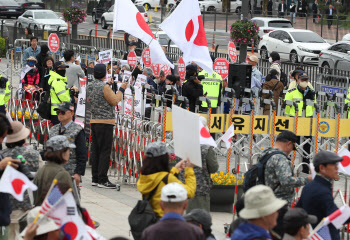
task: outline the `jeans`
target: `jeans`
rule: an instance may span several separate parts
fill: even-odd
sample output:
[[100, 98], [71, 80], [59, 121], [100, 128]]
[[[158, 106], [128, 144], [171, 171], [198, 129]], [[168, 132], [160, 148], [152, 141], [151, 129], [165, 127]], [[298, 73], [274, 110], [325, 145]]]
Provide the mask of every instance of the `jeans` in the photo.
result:
[[295, 23], [295, 12], [291, 12], [290, 15], [292, 24], [293, 23]]
[[107, 172], [108, 172], [112, 145], [113, 141], [113, 125], [96, 123], [91, 123], [92, 137], [92, 146], [91, 144], [92, 152], [92, 182], [104, 184], [108, 181]]

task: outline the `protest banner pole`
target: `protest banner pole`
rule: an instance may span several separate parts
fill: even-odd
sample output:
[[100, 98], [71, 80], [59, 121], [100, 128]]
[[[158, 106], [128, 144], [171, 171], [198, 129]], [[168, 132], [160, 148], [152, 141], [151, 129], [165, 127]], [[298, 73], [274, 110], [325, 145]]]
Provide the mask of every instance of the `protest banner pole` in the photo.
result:
[[310, 238], [319, 231], [324, 225], [324, 218], [315, 228], [310, 234], [309, 233], [308, 239], [312, 239]]
[[13, 48], [11, 51], [11, 86], [12, 88], [13, 76]]
[[[294, 134], [297, 135], [298, 121], [298, 116], [299, 118], [298, 114], [299, 116], [299, 112], [297, 109], [295, 116], [295, 123], [294, 130]], [[295, 162], [296, 152], [296, 150], [293, 151], [293, 156], [292, 161], [294, 167]]]
[[338, 155], [339, 147], [339, 138], [340, 124], [340, 120], [341, 114], [339, 110], [338, 113], [337, 126], [336, 141], [336, 152]]
[[[43, 202], [44, 203], [47, 199], [53, 188], [57, 183], [57, 179], [54, 179], [51, 185], [45, 198]], [[40, 215], [40, 211], [39, 211], [33, 222], [35, 224], [38, 220]], [[41, 210], [41, 207], [40, 208]]]

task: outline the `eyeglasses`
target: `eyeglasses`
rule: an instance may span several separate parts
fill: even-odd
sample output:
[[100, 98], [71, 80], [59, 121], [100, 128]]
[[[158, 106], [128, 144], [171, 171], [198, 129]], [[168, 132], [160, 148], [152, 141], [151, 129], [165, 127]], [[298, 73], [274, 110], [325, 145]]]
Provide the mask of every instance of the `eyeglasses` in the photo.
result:
[[[65, 115], [65, 114], [67, 111], [63, 111], [63, 110], [58, 110], [58, 111], [56, 111], [57, 115], [61, 114], [61, 115]], [[69, 111], [69, 110], [68, 111]]]

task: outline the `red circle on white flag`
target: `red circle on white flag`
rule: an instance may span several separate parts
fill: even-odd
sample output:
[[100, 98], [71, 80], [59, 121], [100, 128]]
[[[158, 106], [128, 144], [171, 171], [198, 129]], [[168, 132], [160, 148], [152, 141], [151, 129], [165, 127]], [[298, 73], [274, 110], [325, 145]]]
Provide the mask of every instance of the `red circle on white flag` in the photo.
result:
[[202, 127], [200, 131], [200, 133], [201, 137], [206, 138], [210, 138], [211, 136], [207, 129], [204, 127]]
[[20, 194], [22, 191], [23, 185], [25, 185], [25, 182], [22, 180], [17, 178], [13, 180], [12, 181], [11, 183], [14, 190], [16, 194]]
[[347, 156], [342, 156], [343, 160], [342, 162], [341, 160], [341, 165], [344, 167], [346, 167], [350, 165], [350, 158]]

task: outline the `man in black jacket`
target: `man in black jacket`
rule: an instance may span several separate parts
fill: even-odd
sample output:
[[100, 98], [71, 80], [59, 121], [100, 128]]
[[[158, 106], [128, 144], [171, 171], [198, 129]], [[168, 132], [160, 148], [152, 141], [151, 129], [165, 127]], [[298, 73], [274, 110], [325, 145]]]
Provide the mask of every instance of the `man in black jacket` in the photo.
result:
[[189, 109], [191, 112], [195, 112], [195, 106], [197, 99], [201, 96], [203, 96], [203, 87], [200, 80], [198, 80], [197, 75], [197, 66], [192, 64], [186, 66], [186, 81], [182, 88], [182, 93], [189, 101]]
[[313, 19], [313, 23], [316, 23], [317, 14], [318, 10], [318, 5], [317, 0], [315, 0], [312, 6]]
[[329, 4], [329, 8], [326, 11], [328, 25], [328, 29], [330, 29], [332, 24], [333, 24], [333, 16], [335, 12], [335, 10], [332, 5], [333, 4]]
[[269, 0], [267, 6], [267, 10], [269, 18], [271, 16], [272, 16], [273, 7], [273, 3], [272, 0]]
[[286, 9], [286, 5], [284, 1], [285, 0], [282, 0], [278, 7], [278, 13], [279, 17], [284, 17], [285, 14], [287, 10]]

